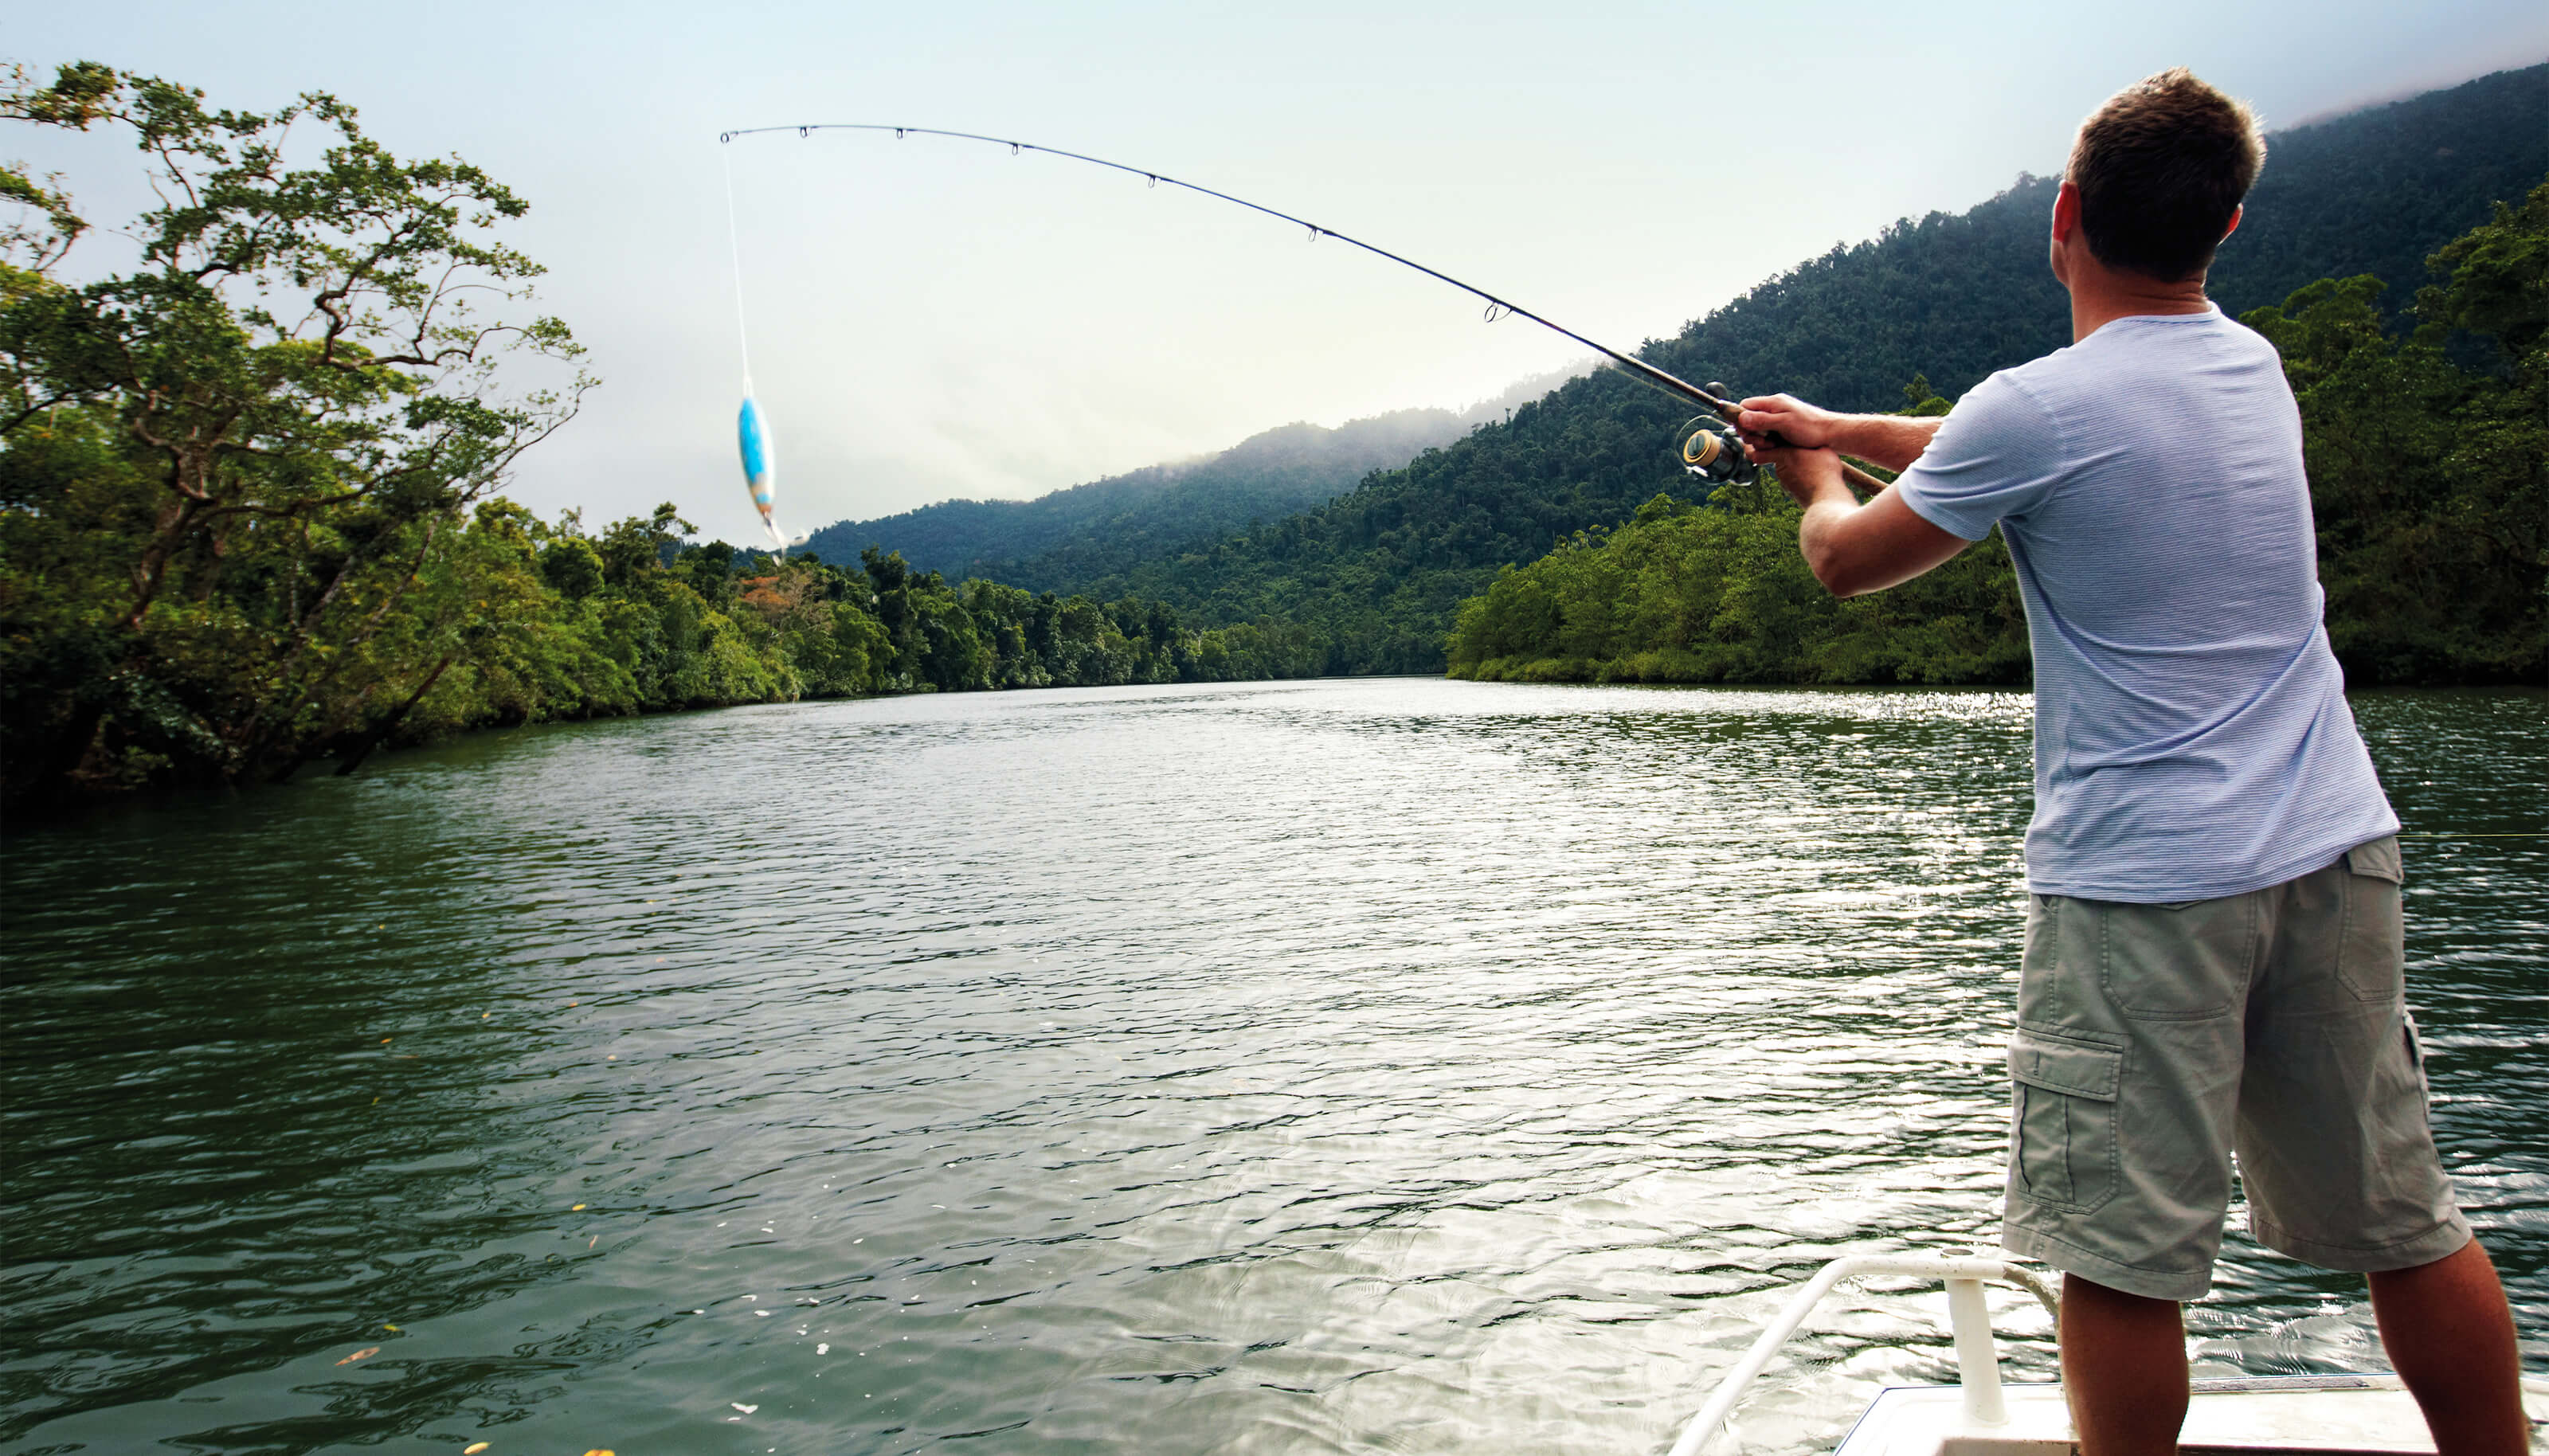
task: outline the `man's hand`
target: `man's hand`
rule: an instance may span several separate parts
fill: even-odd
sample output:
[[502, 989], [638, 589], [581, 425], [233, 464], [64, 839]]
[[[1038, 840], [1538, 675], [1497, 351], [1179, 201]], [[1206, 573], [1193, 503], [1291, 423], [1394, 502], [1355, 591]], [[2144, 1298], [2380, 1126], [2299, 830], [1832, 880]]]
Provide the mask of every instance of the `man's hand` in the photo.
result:
[[1754, 463], [1771, 468], [1780, 487], [1802, 507], [1810, 507], [1820, 500], [1832, 500], [1844, 506], [1855, 506], [1858, 500], [1843, 478], [1841, 457], [1828, 448], [1781, 448], [1755, 443], [1747, 438], [1745, 442], [1746, 453]]
[[[1900, 473], [1923, 455], [1942, 418], [1848, 414], [1831, 410], [1782, 395], [1742, 400], [1736, 422], [1741, 439], [1749, 447], [1813, 449], [1830, 448]], [[1755, 448], [1749, 451], [1757, 462], [1772, 463]], [[1768, 437], [1775, 431], [1782, 444], [1773, 447]]]
[[1744, 399], [1736, 424], [1747, 443], [1765, 442], [1774, 431], [1788, 446], [1809, 449], [1836, 444], [1835, 431], [1841, 415], [1783, 394]]

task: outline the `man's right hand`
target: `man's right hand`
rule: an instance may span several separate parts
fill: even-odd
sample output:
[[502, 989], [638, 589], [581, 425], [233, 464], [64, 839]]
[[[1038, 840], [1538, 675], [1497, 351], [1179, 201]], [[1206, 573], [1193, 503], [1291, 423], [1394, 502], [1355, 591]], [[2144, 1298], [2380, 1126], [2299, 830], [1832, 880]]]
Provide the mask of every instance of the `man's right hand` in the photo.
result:
[[1767, 444], [1769, 435], [1776, 433], [1786, 446], [1807, 449], [1836, 445], [1836, 427], [1841, 417], [1833, 412], [1783, 394], [1773, 396], [1743, 399], [1736, 426], [1748, 443]]

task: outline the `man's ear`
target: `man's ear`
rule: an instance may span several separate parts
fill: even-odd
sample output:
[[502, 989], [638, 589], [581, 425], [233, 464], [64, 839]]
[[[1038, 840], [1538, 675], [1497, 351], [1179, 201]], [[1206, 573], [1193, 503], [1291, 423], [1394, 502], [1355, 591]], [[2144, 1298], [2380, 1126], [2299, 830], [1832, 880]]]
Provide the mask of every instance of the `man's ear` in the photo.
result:
[[2228, 225], [2221, 237], [2225, 239], [2237, 230], [2244, 213], [2244, 205], [2236, 205]]
[[2057, 241], [2066, 240], [2079, 228], [2081, 213], [2080, 193], [2076, 184], [2067, 180], [2058, 185], [2051, 226], [2052, 237]]

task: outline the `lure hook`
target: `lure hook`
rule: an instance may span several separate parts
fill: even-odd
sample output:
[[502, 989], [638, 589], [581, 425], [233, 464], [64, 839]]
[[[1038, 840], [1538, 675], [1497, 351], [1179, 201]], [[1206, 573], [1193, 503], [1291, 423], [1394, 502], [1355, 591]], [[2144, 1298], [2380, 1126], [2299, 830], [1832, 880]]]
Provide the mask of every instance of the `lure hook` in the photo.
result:
[[719, 135], [719, 140], [721, 144], [730, 143], [734, 135], [730, 132], [721, 132]]
[[1010, 143], [1013, 156], [1020, 155], [1021, 151], [1020, 144], [1014, 141]]
[[810, 127], [801, 127], [797, 129], [802, 139], [810, 136]]
[[1484, 320], [1491, 323], [1495, 322], [1514, 312], [1511, 307], [1490, 301], [1483, 312]]

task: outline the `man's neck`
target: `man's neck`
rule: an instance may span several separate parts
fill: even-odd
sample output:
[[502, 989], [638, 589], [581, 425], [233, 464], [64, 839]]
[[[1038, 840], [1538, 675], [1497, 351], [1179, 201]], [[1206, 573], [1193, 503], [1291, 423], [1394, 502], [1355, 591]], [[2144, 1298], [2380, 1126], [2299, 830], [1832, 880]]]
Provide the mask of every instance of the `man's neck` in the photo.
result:
[[2162, 282], [2142, 275], [2100, 267], [2070, 281], [2071, 315], [2075, 344], [2114, 319], [2130, 317], [2202, 314], [2213, 307], [2205, 294], [2203, 274], [2181, 282]]

